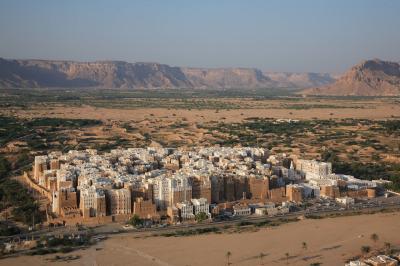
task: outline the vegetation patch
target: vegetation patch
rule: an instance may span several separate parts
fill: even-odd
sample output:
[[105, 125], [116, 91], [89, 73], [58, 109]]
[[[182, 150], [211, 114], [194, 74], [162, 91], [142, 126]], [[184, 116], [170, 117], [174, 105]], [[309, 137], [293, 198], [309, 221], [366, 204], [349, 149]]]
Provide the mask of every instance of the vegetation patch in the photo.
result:
[[213, 233], [219, 233], [220, 231], [220, 229], [216, 227], [209, 227], [205, 228], [202, 228], [186, 230], [180, 230], [173, 232], [163, 233], [159, 236], [170, 237], [189, 236], [206, 234]]

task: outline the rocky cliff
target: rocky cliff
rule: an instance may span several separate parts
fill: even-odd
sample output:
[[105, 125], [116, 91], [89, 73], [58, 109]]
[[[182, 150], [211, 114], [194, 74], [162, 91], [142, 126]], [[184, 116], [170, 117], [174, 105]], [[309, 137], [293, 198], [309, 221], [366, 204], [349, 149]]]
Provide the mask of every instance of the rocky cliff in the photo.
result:
[[190, 68], [172, 67], [168, 65], [156, 63], [130, 63], [119, 61], [80, 62], [68, 61], [36, 60], [9, 60], [0, 58], [0, 87], [9, 87], [83, 87], [124, 88], [213, 88], [217, 89], [236, 88], [273, 88], [286, 87], [301, 88], [324, 85], [334, 81], [329, 74], [307, 73], [286, 73], [264, 72], [257, 69], [247, 68]]
[[400, 64], [395, 62], [384, 61], [377, 59], [372, 60], [367, 60], [360, 63], [353, 67], [342, 76], [334, 83], [326, 86], [303, 90], [301, 93], [311, 95], [328, 95], [351, 96], [396, 96], [400, 95]]

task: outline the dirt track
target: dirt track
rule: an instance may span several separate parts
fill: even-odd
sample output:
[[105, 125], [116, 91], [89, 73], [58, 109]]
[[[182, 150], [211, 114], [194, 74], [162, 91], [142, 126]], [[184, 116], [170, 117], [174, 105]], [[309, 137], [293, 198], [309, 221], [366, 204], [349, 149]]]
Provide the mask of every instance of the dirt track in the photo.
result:
[[[215, 234], [185, 237], [153, 237], [142, 239], [136, 239], [131, 236], [116, 236], [96, 246], [83, 251], [76, 251], [71, 255], [82, 255], [81, 259], [68, 262], [53, 263], [56, 265], [183, 265], [226, 265], [226, 251], [233, 253], [230, 260], [234, 265], [260, 265], [261, 262], [259, 256], [261, 252], [267, 255], [263, 259], [264, 265], [286, 265], [286, 258], [285, 253], [289, 253], [289, 265], [308, 265], [314, 262], [321, 262], [325, 265], [343, 265], [345, 260], [356, 255], [360, 255], [360, 247], [367, 244], [373, 248], [382, 248], [384, 242], [389, 242], [393, 245], [400, 246], [400, 239], [396, 233], [400, 228], [400, 213], [378, 214], [316, 220], [306, 220], [295, 223], [285, 224], [275, 228], [265, 228], [255, 232], [249, 232], [230, 234]], [[43, 265], [48, 258], [52, 258], [56, 255], [45, 255], [47, 256], [22, 257], [0, 261], [6, 265]], [[378, 234], [380, 240], [375, 244], [369, 239], [372, 233]], [[307, 242], [307, 250], [302, 248], [302, 241]]]

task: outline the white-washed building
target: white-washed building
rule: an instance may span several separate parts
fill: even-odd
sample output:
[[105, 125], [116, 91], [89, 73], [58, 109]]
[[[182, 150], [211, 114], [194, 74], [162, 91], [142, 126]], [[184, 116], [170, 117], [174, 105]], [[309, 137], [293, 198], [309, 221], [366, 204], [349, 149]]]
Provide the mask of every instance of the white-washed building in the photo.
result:
[[209, 217], [211, 217], [210, 209], [209, 204], [205, 198], [201, 198], [197, 199], [192, 199], [191, 201], [193, 205], [194, 209], [194, 214], [196, 215], [203, 212], [204, 213]]

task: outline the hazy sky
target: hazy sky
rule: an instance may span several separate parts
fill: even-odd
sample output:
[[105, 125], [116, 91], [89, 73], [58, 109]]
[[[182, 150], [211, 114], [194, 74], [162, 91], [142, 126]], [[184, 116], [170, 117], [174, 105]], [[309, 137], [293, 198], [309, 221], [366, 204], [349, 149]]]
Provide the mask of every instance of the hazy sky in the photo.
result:
[[149, 61], [181, 66], [206, 67], [255, 67], [266, 70], [302, 72], [306, 71], [339, 73], [363, 59], [378, 58], [400, 61], [400, 0], [214, 0], [146, 0], [138, 1], [67, 0], [63, 1], [53, 0], [0, 0], [0, 57], [11, 58], [65, 59], [85, 61], [100, 60]]

